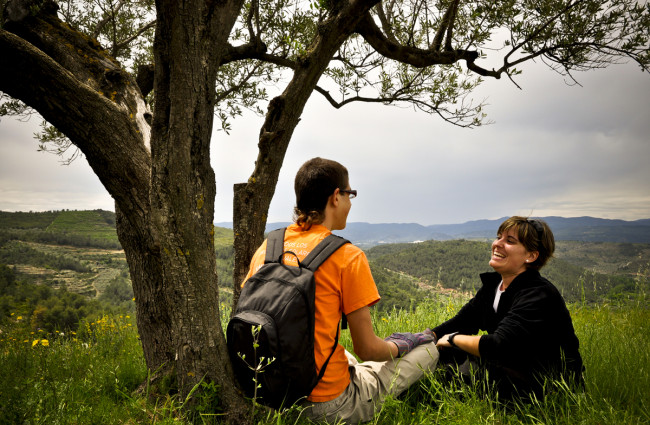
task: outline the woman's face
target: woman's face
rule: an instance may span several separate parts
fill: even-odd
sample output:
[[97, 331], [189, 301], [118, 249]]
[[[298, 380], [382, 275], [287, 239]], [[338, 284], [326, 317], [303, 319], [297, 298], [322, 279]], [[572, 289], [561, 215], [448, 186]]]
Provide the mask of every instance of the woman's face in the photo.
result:
[[496, 238], [492, 244], [492, 254], [489, 265], [504, 278], [518, 275], [526, 270], [526, 266], [528, 262], [533, 262], [537, 256], [536, 252], [532, 253], [527, 250], [518, 238], [517, 233], [517, 228], [511, 228]]

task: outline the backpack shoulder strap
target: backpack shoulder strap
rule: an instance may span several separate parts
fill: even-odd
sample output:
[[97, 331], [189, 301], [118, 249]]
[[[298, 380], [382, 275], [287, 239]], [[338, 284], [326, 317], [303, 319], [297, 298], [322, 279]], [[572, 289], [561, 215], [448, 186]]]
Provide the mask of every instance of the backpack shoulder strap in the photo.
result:
[[313, 272], [332, 254], [342, 246], [350, 241], [334, 234], [330, 234], [313, 249], [309, 254], [301, 263], [304, 267], [308, 268]]
[[[313, 249], [310, 253], [300, 264], [313, 272], [332, 254], [342, 246], [350, 242], [350, 241], [334, 234], [330, 234]], [[320, 369], [316, 382], [319, 382], [323, 376], [331, 358], [335, 352], [338, 345], [340, 329], [337, 323], [337, 328], [334, 345], [328, 357]], [[344, 329], [347, 328], [347, 321], [345, 321]], [[341, 317], [345, 318], [345, 314]]]
[[284, 236], [286, 227], [271, 231], [267, 238], [267, 243], [265, 259], [265, 264], [272, 262], [277, 262], [284, 252]]

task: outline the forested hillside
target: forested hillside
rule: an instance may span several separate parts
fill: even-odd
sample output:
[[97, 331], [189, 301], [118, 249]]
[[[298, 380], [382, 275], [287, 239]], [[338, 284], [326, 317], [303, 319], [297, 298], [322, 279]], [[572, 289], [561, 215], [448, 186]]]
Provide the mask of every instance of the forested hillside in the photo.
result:
[[[116, 236], [114, 212], [96, 211], [67, 211], [32, 213], [14, 213], [0, 212], [0, 324], [13, 313], [41, 328], [69, 327], [81, 318], [108, 311], [134, 311], [127, 263]], [[473, 293], [480, 284], [477, 274], [491, 270], [488, 265], [490, 247], [488, 242], [471, 240], [447, 240], [416, 243], [384, 244], [366, 250], [382, 299], [375, 307], [380, 310], [411, 309], [432, 294]], [[627, 296], [639, 290], [639, 285], [647, 285], [650, 260], [650, 244], [559, 241], [556, 257], [542, 272], [558, 286], [568, 300], [595, 302]], [[215, 227], [215, 252], [218, 268], [221, 303], [227, 306], [231, 304], [233, 259], [232, 229]]]
[[[601, 301], [605, 298], [617, 298], [636, 291], [638, 283], [647, 281], [639, 277], [648, 277], [650, 261], [650, 245], [644, 244], [572, 242], [559, 241], [556, 255], [542, 271], [543, 275], [550, 279], [560, 290], [569, 301], [583, 300], [593, 302]], [[374, 247], [366, 251], [373, 266], [373, 273], [379, 276], [376, 269], [380, 268], [402, 279], [405, 275], [410, 276], [421, 286], [426, 285], [473, 293], [480, 285], [479, 274], [491, 270], [488, 264], [490, 253], [490, 243], [486, 242], [459, 240], [450, 241], [426, 241], [421, 243], [391, 244]]]
[[0, 212], [0, 326], [10, 319], [28, 322], [33, 330], [42, 329], [48, 332], [59, 330], [75, 330], [81, 319], [95, 320], [101, 314], [112, 312], [126, 314], [134, 311], [133, 295], [126, 261], [115, 231], [115, 217], [113, 212], [97, 210], [93, 211], [65, 211], [34, 213], [16, 213]]

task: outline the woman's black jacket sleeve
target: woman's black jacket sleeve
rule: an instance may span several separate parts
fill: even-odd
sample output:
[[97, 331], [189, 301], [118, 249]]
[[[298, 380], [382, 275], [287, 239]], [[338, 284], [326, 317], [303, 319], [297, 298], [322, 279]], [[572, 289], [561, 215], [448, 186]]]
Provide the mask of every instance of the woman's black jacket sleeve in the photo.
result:
[[476, 334], [481, 330], [487, 332], [479, 341], [479, 350], [481, 359], [528, 374], [537, 373], [555, 375], [569, 373], [575, 379], [581, 379], [583, 366], [579, 350], [579, 342], [574, 330], [571, 318], [563, 298], [554, 285], [544, 278], [535, 270], [529, 270], [517, 276], [502, 295], [495, 314], [493, 304], [497, 288], [501, 281], [499, 273], [486, 273], [481, 275], [482, 287], [468, 303], [462, 307], [456, 316], [433, 329], [438, 337], [454, 332], [471, 335]]

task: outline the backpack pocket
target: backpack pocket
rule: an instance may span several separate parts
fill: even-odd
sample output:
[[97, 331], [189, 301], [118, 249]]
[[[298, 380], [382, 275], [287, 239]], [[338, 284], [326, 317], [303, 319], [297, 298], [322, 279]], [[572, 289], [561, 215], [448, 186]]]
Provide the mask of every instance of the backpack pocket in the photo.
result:
[[[247, 397], [251, 398], [255, 396], [267, 402], [277, 394], [270, 394], [265, 388], [275, 388], [279, 379], [282, 383], [281, 377], [275, 376], [280, 369], [281, 357], [277, 328], [272, 318], [265, 313], [254, 311], [244, 311], [236, 314], [230, 321], [227, 328], [227, 343], [231, 361], [236, 379]], [[258, 384], [262, 386], [257, 388], [257, 394], [255, 394], [255, 388]]]

